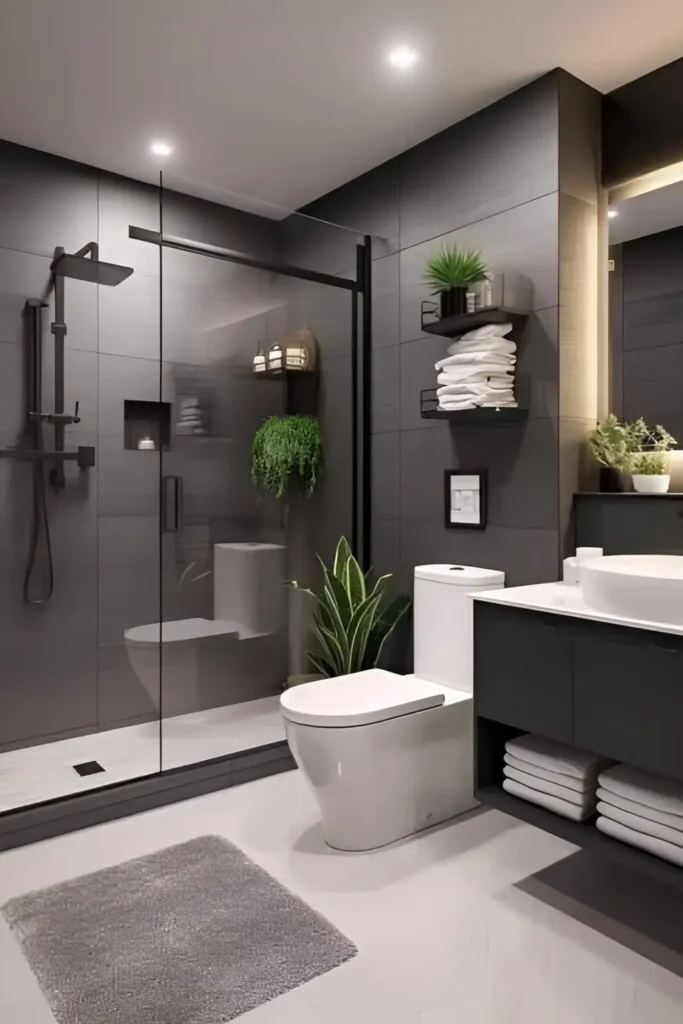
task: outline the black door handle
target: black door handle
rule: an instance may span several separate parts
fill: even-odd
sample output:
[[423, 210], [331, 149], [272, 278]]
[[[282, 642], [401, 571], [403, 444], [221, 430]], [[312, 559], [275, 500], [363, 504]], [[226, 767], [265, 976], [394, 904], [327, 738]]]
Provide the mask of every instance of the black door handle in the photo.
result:
[[164, 532], [173, 533], [178, 533], [182, 531], [183, 523], [183, 477], [169, 475], [162, 478], [162, 523]]

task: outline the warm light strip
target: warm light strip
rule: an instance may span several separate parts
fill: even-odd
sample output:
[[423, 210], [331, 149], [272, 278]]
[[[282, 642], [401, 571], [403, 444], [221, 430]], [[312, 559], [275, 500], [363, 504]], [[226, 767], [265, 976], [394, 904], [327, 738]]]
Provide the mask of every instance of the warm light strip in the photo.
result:
[[609, 206], [615, 205], [624, 200], [683, 181], [683, 161], [681, 161], [640, 176], [614, 188], [609, 191]]

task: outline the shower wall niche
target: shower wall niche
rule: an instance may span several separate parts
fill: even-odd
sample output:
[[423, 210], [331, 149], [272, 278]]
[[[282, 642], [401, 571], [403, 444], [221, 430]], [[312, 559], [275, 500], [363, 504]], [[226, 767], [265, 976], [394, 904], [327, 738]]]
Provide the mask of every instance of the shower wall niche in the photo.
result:
[[[103, 261], [133, 270], [116, 288], [73, 277], [65, 281], [64, 411], [78, 413], [63, 425], [65, 449], [93, 451], [94, 466], [64, 463], [65, 487], [56, 490], [46, 477], [45, 502], [54, 571], [54, 592], [44, 604], [29, 606], [22, 598], [35, 493], [32, 464], [14, 458], [0, 460], [0, 815], [28, 805], [285, 740], [276, 702], [289, 674], [305, 671], [306, 608], [298, 607], [285, 585], [288, 579], [314, 580], [316, 550], [328, 557], [340, 535], [357, 536], [359, 508], [358, 425], [354, 427], [360, 326], [358, 294], [348, 280], [356, 271], [358, 235], [338, 229], [342, 264], [334, 270], [316, 265], [317, 232], [338, 231], [305, 218], [264, 216], [189, 196], [181, 183], [152, 186], [0, 142], [0, 449], [26, 445], [27, 299], [42, 300], [43, 410], [50, 411], [60, 370], [50, 325], [56, 321], [51, 266], [57, 244], [70, 255], [93, 240]], [[286, 502], [256, 492], [251, 477], [251, 440], [264, 418], [299, 412], [319, 415], [325, 439], [326, 476], [311, 500], [293, 494]], [[309, 329], [320, 343], [320, 363], [310, 382], [259, 378], [253, 371], [254, 355], [299, 329]], [[49, 583], [44, 527], [36, 550], [35, 581], [41, 588]], [[210, 259], [202, 250], [207, 244], [242, 254], [243, 260]], [[82, 777], [74, 766], [95, 760], [104, 771]], [[159, 244], [163, 212], [164, 239], [184, 239], [192, 245]]]

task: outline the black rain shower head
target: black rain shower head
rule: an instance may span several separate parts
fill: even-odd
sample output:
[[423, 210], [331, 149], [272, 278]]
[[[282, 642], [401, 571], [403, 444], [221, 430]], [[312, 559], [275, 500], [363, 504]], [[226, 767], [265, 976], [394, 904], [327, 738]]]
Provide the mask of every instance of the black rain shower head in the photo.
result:
[[97, 257], [98, 252], [96, 243], [91, 243], [75, 254], [66, 253], [58, 255], [51, 264], [51, 270], [53, 274], [68, 278], [75, 279], [107, 286], [116, 286], [130, 276], [133, 272], [133, 268], [101, 261]]

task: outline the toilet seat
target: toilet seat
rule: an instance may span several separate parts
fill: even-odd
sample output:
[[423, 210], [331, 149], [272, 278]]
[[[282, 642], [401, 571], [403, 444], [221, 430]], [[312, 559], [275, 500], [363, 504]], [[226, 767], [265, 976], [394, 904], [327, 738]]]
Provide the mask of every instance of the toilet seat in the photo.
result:
[[125, 642], [131, 646], [158, 646], [160, 642], [165, 645], [169, 643], [191, 643], [200, 641], [209, 637], [238, 634], [237, 624], [219, 620], [211, 620], [200, 618], [179, 620], [171, 620], [161, 623], [153, 623], [132, 627], [124, 631]]
[[413, 676], [403, 676], [380, 669], [372, 669], [354, 674], [307, 683], [287, 690], [281, 697], [281, 707], [284, 718], [296, 724], [329, 728], [345, 728], [379, 723], [443, 705], [446, 700], [443, 688]]

